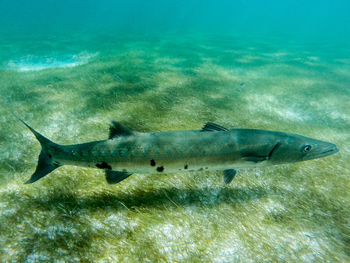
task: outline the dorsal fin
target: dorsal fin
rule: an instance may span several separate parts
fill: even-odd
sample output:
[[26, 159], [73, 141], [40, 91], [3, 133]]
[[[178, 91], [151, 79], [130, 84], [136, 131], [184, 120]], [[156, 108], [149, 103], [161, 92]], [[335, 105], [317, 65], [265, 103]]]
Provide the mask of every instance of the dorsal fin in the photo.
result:
[[229, 131], [228, 129], [215, 123], [211, 122], [207, 122], [204, 126], [201, 131]]
[[122, 136], [128, 136], [133, 134], [133, 131], [127, 127], [123, 125], [120, 122], [114, 121], [113, 120], [109, 129], [109, 139], [111, 139], [115, 137]]

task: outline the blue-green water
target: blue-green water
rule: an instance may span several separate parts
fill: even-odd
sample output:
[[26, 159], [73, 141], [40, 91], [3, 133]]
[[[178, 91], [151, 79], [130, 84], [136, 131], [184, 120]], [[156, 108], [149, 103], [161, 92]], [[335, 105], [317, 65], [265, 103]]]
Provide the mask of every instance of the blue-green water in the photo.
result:
[[[350, 146], [350, 44], [350, 4], [345, 1], [218, 1], [133, 1], [60, 1], [0, 1], [0, 262], [295, 262], [350, 262]], [[242, 170], [230, 185], [224, 186], [221, 172], [209, 173], [149, 175], [137, 174], [116, 185], [108, 185], [101, 170], [64, 166], [32, 185], [23, 184], [34, 171], [40, 149], [39, 143], [11, 113], [19, 115], [39, 131], [57, 143], [71, 144], [107, 138], [109, 121], [116, 119], [136, 130], [145, 132], [201, 128], [206, 121], [213, 121], [229, 128], [257, 128], [291, 132], [335, 143], [341, 152], [319, 160], [266, 168]]]

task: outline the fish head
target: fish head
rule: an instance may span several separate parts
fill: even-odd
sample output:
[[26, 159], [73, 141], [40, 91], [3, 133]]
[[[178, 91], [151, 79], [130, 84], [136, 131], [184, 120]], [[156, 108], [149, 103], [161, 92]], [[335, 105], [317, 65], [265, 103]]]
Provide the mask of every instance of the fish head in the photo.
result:
[[278, 144], [278, 145], [271, 155], [271, 162], [275, 164], [296, 162], [309, 160], [324, 157], [338, 152], [339, 151], [335, 144], [295, 134], [290, 134], [285, 138], [281, 139]]

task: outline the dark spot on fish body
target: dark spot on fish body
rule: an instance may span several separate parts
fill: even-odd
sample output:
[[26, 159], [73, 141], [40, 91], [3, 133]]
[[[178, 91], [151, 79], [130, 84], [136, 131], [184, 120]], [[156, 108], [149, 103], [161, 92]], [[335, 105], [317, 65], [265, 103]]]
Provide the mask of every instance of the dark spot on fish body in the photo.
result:
[[188, 169], [188, 165], [186, 163], [184, 166], [184, 169]]
[[162, 166], [158, 167], [157, 168], [158, 173], [159, 172], [163, 172], [164, 171], [164, 167]]
[[48, 156], [51, 160], [52, 156], [52, 155], [48, 153]]
[[155, 166], [156, 164], [155, 160], [151, 159], [153, 160], [150, 160], [150, 164], [151, 166]]
[[103, 161], [103, 162], [96, 164], [96, 167], [102, 169], [106, 169], [111, 170], [112, 168], [109, 164]]

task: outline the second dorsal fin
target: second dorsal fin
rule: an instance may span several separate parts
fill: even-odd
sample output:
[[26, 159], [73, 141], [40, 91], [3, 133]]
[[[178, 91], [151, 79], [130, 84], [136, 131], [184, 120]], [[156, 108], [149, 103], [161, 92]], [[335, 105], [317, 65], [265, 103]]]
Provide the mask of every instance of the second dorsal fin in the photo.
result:
[[120, 122], [114, 121], [113, 120], [109, 129], [109, 139], [111, 139], [115, 137], [122, 136], [128, 136], [133, 134], [133, 131], [127, 127], [123, 125]]
[[211, 122], [207, 122], [201, 130], [202, 131], [229, 131], [228, 129], [215, 123]]

